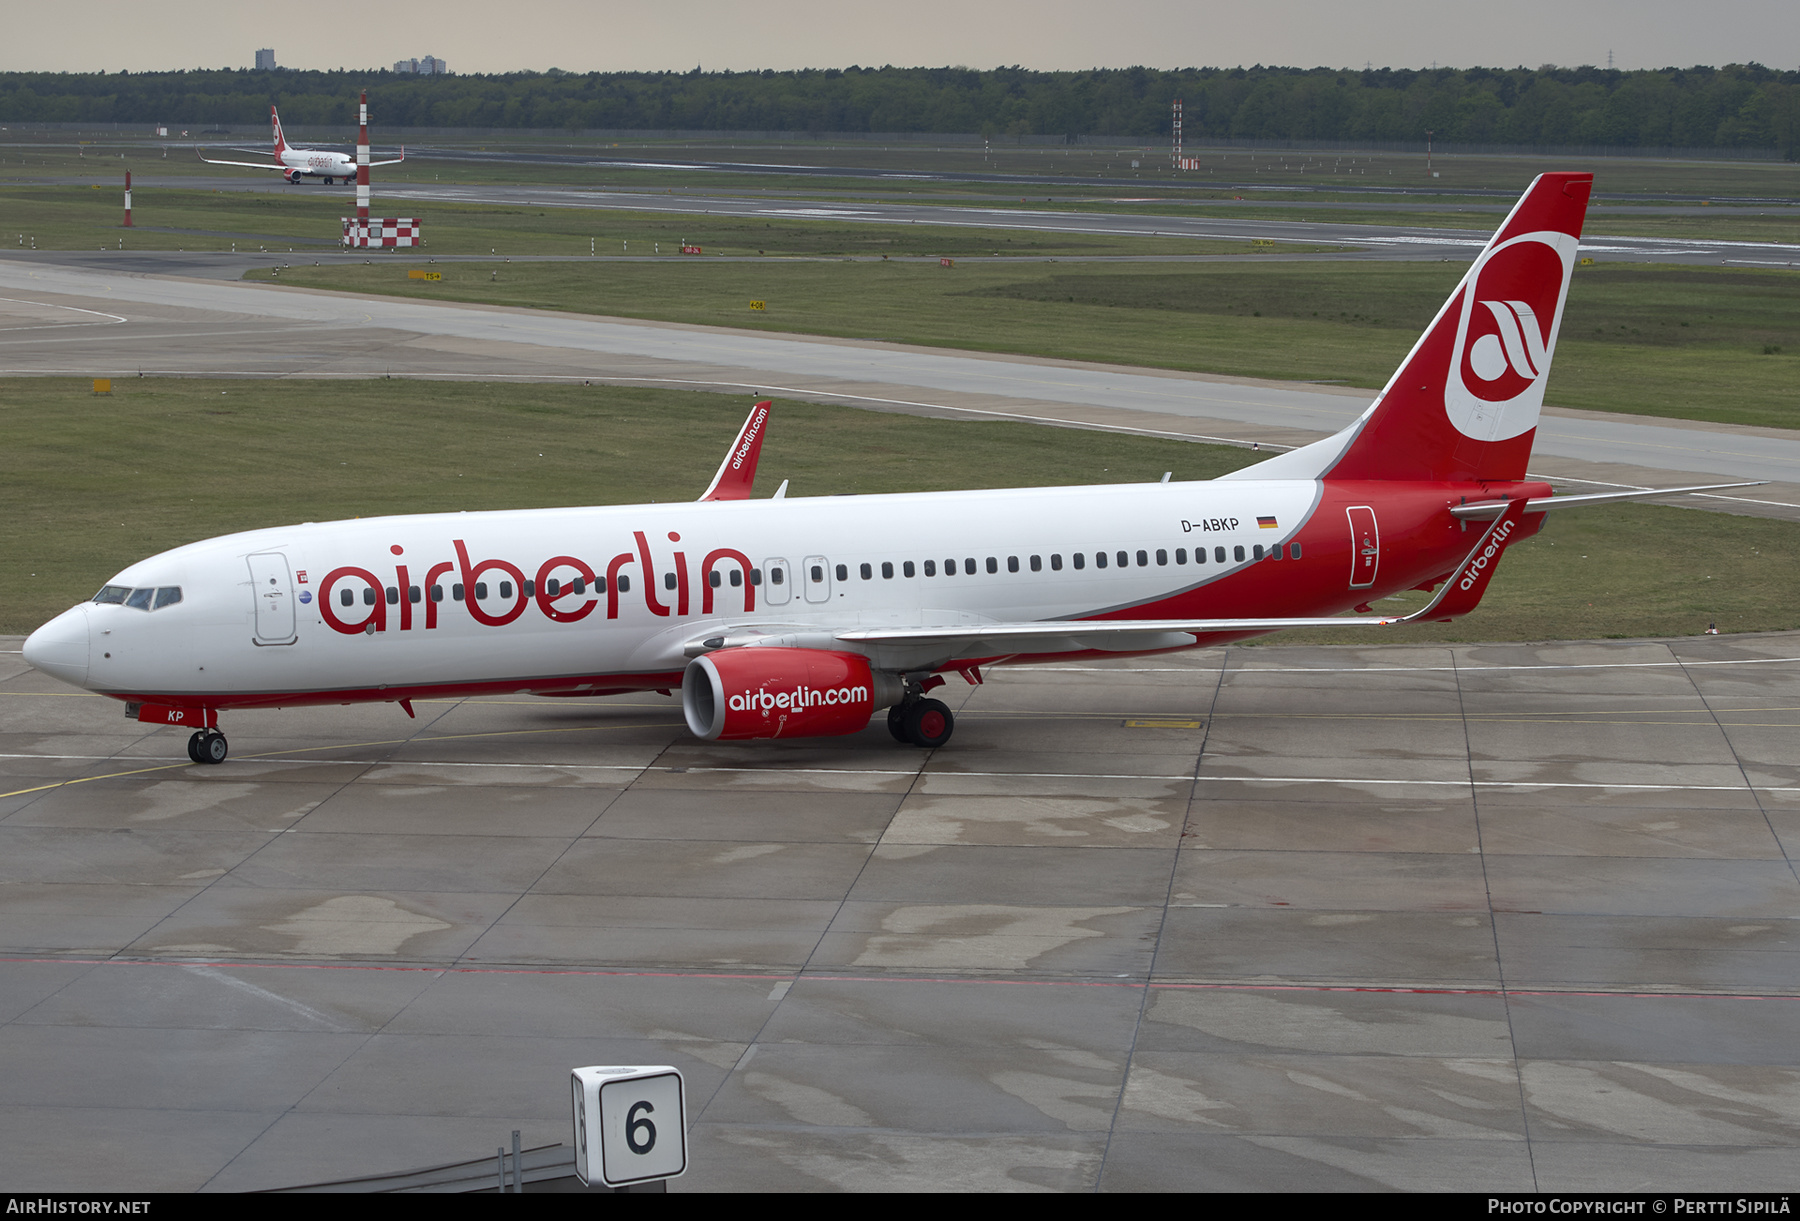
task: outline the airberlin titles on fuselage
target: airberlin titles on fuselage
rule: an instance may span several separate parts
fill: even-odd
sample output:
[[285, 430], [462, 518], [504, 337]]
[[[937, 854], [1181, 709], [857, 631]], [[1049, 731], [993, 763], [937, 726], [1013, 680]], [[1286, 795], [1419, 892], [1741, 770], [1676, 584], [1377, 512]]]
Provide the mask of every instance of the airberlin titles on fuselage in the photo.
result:
[[[546, 558], [529, 578], [521, 566], [502, 558], [472, 560], [465, 539], [452, 539], [453, 560], [441, 559], [424, 567], [422, 579], [416, 580], [417, 564], [397, 563], [391, 584], [369, 568], [348, 564], [331, 569], [319, 583], [318, 604], [325, 624], [345, 635], [437, 628], [444, 601], [463, 604], [475, 623], [500, 628], [517, 621], [533, 603], [552, 622], [573, 623], [590, 617], [604, 602], [606, 620], [620, 619], [623, 599], [633, 594], [632, 569], [642, 578], [637, 590], [647, 611], [658, 617], [688, 617], [692, 612], [692, 578], [687, 551], [677, 549], [660, 575], [645, 531], [633, 531], [634, 550], [618, 553], [599, 566], [567, 553]], [[764, 574], [739, 548], [719, 547], [706, 552], [699, 566], [700, 616], [726, 610], [724, 599], [715, 597], [727, 587], [741, 592], [743, 613], [753, 613]], [[1183, 532], [1235, 532], [1243, 521], [1235, 516], [1179, 522]], [[404, 558], [406, 549], [397, 543], [388, 548], [394, 557]], [[671, 545], [682, 542], [679, 532], [666, 534]], [[667, 603], [658, 597], [658, 584], [672, 597]], [[442, 581], [447, 575], [453, 579], [447, 595]], [[491, 609], [483, 603], [500, 603], [504, 609]], [[297, 583], [306, 585], [306, 573], [300, 572]], [[359, 618], [351, 616], [359, 607], [366, 611]], [[308, 602], [311, 596], [302, 590], [300, 601]], [[483, 578], [494, 573], [492, 588]]]
[[[636, 550], [619, 553], [597, 568], [575, 555], [555, 555], [542, 562], [530, 579], [520, 566], [499, 557], [472, 561], [464, 539], [451, 541], [456, 560], [441, 560], [426, 567], [422, 581], [415, 584], [412, 565], [397, 564], [391, 586], [366, 567], [348, 565], [334, 568], [321, 580], [318, 601], [322, 617], [330, 628], [346, 635], [437, 627], [445, 592], [440, 580], [451, 573], [461, 578], [451, 586], [450, 601], [463, 603], [475, 623], [501, 628], [517, 620], [532, 603], [552, 622], [571, 623], [586, 619], [604, 603], [606, 619], [620, 618], [621, 596], [633, 592], [628, 568], [636, 566], [643, 574], [640, 590], [645, 608], [653, 615], [685, 617], [691, 613], [691, 580], [687, 552], [676, 549], [662, 583], [673, 597], [668, 604], [657, 597], [656, 564], [645, 531], [632, 531]], [[761, 574], [742, 551], [724, 546], [709, 551], [700, 563], [701, 615], [711, 615], [721, 586], [713, 583], [714, 572], [730, 572], [730, 587], [742, 591], [744, 613], [753, 613]], [[497, 600], [508, 605], [497, 613], [482, 605], [489, 588], [483, 576], [494, 572]], [[368, 612], [359, 619], [346, 619], [340, 612], [359, 605]], [[404, 557], [404, 548], [396, 543], [389, 548], [394, 557]], [[398, 625], [389, 624], [389, 606], [396, 608]], [[680, 533], [668, 532], [669, 543], [680, 543]]]

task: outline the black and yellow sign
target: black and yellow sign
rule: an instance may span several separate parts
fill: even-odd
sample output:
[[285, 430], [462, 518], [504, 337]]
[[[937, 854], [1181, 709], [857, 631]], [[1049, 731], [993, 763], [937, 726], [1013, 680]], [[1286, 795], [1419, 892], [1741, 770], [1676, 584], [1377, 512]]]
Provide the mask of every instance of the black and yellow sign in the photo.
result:
[[753, 300], [749, 302], [749, 309], [761, 311], [766, 309], [766, 302], [762, 300]]
[[408, 275], [409, 279], [416, 279], [430, 281], [441, 281], [442, 277], [441, 273], [431, 271], [417, 270], [409, 270]]

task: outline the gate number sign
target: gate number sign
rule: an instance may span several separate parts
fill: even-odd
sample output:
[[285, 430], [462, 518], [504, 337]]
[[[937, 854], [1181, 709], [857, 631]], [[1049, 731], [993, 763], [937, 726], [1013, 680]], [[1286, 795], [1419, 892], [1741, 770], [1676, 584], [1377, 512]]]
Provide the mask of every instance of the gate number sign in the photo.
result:
[[670, 1066], [597, 1066], [573, 1069], [571, 1085], [577, 1174], [585, 1184], [599, 1182], [610, 1187], [679, 1176], [686, 1170], [684, 1091], [680, 1071]]

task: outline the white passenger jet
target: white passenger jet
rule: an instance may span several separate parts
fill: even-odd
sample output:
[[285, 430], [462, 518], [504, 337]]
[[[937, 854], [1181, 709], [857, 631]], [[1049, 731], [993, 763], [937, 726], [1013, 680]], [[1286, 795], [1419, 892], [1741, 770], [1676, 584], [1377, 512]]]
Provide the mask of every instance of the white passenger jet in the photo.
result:
[[[1297, 626], [1363, 630], [1454, 618], [1475, 609], [1506, 547], [1538, 530], [1548, 509], [1659, 494], [1654, 491], [1559, 497], [1525, 474], [1591, 186], [1590, 174], [1548, 173], [1534, 181], [1371, 407], [1343, 432], [1214, 481], [820, 498], [749, 499], [770, 405], [757, 404], [700, 502], [377, 518], [259, 530], [186, 545], [134, 564], [28, 638], [25, 658], [60, 679], [119, 699], [140, 722], [191, 727], [195, 762], [223, 762], [220, 710], [388, 701], [498, 694], [577, 696], [680, 689], [688, 727], [703, 739], [767, 739], [858, 733], [881, 708], [896, 740], [933, 748], [951, 738], [952, 710], [927, 694], [951, 673], [978, 684], [987, 665], [1185, 650]], [[1372, 603], [1399, 591], [1439, 589], [1426, 608], [1400, 618], [1369, 616]]]
[[[357, 169], [353, 155], [333, 151], [297, 148], [286, 143], [276, 107], [271, 105], [274, 162], [250, 162], [210, 159], [201, 154], [199, 159], [209, 164], [281, 171], [289, 183], [298, 185], [303, 177], [321, 177], [326, 185], [333, 185], [338, 178], [347, 183], [355, 181]], [[400, 156], [389, 160], [370, 162], [371, 167], [397, 164], [405, 160], [403, 147]]]

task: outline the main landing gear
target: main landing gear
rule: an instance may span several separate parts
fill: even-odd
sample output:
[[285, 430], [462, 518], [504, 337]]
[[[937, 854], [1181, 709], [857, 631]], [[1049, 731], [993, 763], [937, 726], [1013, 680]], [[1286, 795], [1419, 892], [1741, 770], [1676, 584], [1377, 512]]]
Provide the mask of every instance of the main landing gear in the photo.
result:
[[954, 717], [949, 707], [940, 701], [912, 694], [901, 703], [891, 707], [888, 713], [888, 729], [896, 741], [924, 748], [934, 748], [948, 743], [954, 728]]
[[212, 764], [220, 764], [226, 760], [228, 753], [228, 744], [225, 736], [218, 729], [206, 729], [195, 732], [188, 741], [188, 754], [195, 763]]

